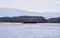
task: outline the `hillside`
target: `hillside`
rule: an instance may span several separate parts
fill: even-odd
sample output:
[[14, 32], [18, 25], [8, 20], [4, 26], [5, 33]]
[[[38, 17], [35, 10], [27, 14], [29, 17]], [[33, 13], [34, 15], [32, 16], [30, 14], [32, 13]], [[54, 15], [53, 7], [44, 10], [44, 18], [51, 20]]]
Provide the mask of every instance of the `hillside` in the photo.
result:
[[32, 16], [42, 16], [46, 18], [59, 17], [60, 17], [60, 13], [54, 12], [34, 12], [23, 10], [16, 9], [12, 8], [0, 8], [0, 17], [10, 16], [8, 17], [13, 16], [25, 16], [23, 15]]

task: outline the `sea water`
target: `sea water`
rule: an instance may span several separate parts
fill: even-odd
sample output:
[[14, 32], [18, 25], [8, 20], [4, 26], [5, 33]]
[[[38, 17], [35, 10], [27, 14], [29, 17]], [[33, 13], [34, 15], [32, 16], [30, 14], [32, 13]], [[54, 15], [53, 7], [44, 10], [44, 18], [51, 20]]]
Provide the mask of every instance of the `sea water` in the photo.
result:
[[58, 23], [42, 23], [32, 24], [28, 24], [16, 23], [0, 23], [0, 38], [60, 38], [60, 24]]

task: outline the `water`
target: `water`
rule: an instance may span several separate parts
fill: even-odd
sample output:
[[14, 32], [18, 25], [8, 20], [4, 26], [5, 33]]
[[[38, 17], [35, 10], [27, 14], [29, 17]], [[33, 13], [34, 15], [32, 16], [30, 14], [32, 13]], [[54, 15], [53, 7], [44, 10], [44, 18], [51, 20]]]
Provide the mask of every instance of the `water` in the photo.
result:
[[0, 23], [0, 38], [60, 38], [60, 24], [58, 23], [52, 24], [54, 23], [43, 23], [31, 24], [24, 24], [20, 23], [22, 24], [18, 23]]

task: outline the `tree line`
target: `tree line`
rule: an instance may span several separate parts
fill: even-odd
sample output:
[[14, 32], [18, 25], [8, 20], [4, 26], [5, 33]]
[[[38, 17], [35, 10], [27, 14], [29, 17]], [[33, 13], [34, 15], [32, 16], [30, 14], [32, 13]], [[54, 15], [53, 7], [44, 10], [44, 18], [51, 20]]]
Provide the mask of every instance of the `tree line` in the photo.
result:
[[60, 17], [54, 18], [45, 19], [45, 17], [39, 16], [17, 16], [15, 17], [0, 17], [0, 22], [13, 22], [26, 23], [60, 23]]

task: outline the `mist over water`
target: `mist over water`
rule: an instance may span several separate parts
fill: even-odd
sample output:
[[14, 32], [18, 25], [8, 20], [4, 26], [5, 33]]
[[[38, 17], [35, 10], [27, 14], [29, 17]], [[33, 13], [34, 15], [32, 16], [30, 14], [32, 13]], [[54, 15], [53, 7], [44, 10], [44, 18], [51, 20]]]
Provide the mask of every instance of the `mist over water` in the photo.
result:
[[58, 23], [52, 24], [54, 23], [42, 23], [32, 24], [28, 24], [16, 23], [1, 23], [0, 26], [0, 38], [60, 38], [60, 24]]

